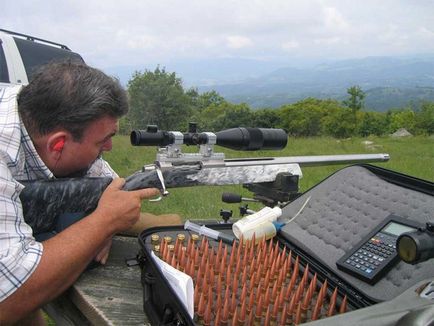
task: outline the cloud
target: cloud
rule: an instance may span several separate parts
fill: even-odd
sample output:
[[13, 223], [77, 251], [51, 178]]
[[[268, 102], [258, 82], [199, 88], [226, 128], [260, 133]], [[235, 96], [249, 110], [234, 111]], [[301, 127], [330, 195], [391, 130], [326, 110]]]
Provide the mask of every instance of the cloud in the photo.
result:
[[227, 42], [227, 46], [230, 48], [235, 49], [239, 49], [251, 46], [253, 43], [250, 38], [242, 36], [229, 36], [226, 38]]
[[288, 0], [186, 0], [182, 1], [166, 0], [125, 0], [121, 2], [113, 0], [47, 0], [43, 1], [5, 1], [0, 12], [1, 27], [66, 44], [84, 57], [86, 61], [100, 67], [129, 64], [160, 63], [182, 59], [236, 57], [259, 58], [269, 60], [291, 61], [295, 57], [337, 58], [379, 55], [394, 55], [423, 52], [434, 52], [433, 32], [434, 28], [434, 1], [382, 0], [347, 1], [335, 0], [306, 0], [302, 1]]
[[143, 35], [139, 35], [137, 36], [130, 37], [126, 38], [123, 38], [125, 41], [128, 48], [134, 50], [139, 50], [137, 49], [146, 50], [151, 50], [155, 48], [158, 44], [158, 40], [155, 37], [151, 36]]
[[324, 8], [324, 17], [325, 27], [332, 30], [344, 30], [348, 29], [350, 25], [337, 8], [331, 7], [328, 7]]
[[331, 45], [340, 43], [342, 41], [341, 37], [339, 37], [335, 36], [337, 37], [321, 38], [313, 40], [314, 43], [320, 45]]
[[290, 40], [292, 41], [288, 41], [281, 44], [282, 49], [289, 51], [299, 48], [300, 46], [299, 42], [294, 40]]
[[434, 41], [434, 27], [432, 30], [423, 26], [420, 26], [417, 31], [417, 35], [424, 39]]

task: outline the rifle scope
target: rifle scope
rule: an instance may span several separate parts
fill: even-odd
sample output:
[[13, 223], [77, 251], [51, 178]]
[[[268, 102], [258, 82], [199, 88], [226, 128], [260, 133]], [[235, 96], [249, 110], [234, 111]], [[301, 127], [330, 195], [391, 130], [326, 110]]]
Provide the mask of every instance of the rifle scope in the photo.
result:
[[[286, 146], [288, 138], [287, 134], [283, 129], [263, 128], [249, 128], [239, 127], [225, 130], [214, 133], [205, 132], [199, 133], [183, 133], [183, 144], [190, 145], [195, 145], [210, 144], [210, 134], [216, 136], [216, 144], [220, 146], [236, 150], [242, 150], [246, 151], [263, 149], [272, 150], [282, 149]], [[148, 126], [147, 130], [135, 130], [131, 132], [130, 141], [133, 146], [167, 146], [173, 144], [175, 140], [174, 132], [157, 130], [156, 126]]]

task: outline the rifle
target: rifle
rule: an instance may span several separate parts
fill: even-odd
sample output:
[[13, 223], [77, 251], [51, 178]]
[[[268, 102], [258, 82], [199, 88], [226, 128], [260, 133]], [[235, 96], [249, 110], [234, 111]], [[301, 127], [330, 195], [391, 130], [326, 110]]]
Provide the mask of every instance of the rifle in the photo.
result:
[[[223, 153], [215, 153], [213, 147], [217, 145], [237, 150], [281, 149], [286, 147], [288, 136], [283, 129], [253, 128], [234, 128], [216, 132], [196, 132], [196, 126], [191, 124], [187, 134], [177, 131], [163, 131], [154, 126], [150, 126], [145, 130], [136, 130], [131, 133], [130, 138], [132, 146], [157, 146], [158, 150], [155, 162], [143, 166], [141, 170], [126, 178], [124, 189], [129, 191], [145, 188], [158, 188], [163, 196], [168, 195], [168, 188], [210, 185], [242, 184], [250, 190], [260, 193], [259, 197], [266, 203], [287, 201], [298, 191], [298, 179], [303, 175], [300, 167], [323, 165], [386, 161], [390, 158], [388, 154], [323, 155], [315, 156], [271, 157], [226, 159]], [[100, 197], [112, 179], [107, 177], [103, 178], [82, 177], [20, 182], [25, 186], [20, 195], [25, 220], [31, 227], [42, 231], [56, 219], [58, 215], [68, 212], [84, 212], [88, 214], [96, 208]], [[199, 153], [182, 153], [182, 145], [195, 145], [199, 147]]]

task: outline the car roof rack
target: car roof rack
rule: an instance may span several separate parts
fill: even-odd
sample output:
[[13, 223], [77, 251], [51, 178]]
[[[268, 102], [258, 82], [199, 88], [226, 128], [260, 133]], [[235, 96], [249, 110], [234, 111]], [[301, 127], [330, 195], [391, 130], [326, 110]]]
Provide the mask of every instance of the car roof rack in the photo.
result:
[[66, 50], [71, 51], [67, 46], [59, 43], [54, 42], [39, 38], [24, 34], [11, 31], [3, 29], [0, 29], [0, 32], [4, 32], [13, 35], [23, 37], [30, 41], [36, 41], [46, 43], [50, 45], [54, 45], [59, 47], [62, 49]]

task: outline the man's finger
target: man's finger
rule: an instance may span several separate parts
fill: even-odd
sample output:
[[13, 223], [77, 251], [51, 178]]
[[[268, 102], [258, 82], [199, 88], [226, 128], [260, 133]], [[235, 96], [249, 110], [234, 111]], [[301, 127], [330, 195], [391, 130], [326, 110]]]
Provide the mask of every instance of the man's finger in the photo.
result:
[[99, 262], [104, 265], [106, 262], [108, 258], [110, 251], [110, 250], [112, 243], [112, 239], [108, 239], [105, 243], [103, 247], [94, 259], [95, 261]]
[[110, 247], [107, 247], [107, 248], [103, 250], [102, 255], [98, 258], [100, 258], [99, 260], [102, 265], [105, 265], [108, 259], [110, 251]]
[[101, 260], [101, 264], [105, 265], [107, 262], [109, 255], [110, 251], [108, 250], [105, 255]]
[[160, 191], [156, 188], [145, 188], [147, 189], [142, 189], [134, 191], [137, 192], [139, 195], [141, 200], [142, 199], [158, 196], [156, 195], [161, 195]]
[[125, 183], [125, 179], [123, 178], [116, 178], [109, 184], [108, 188], [109, 187], [121, 190], [122, 189]]

